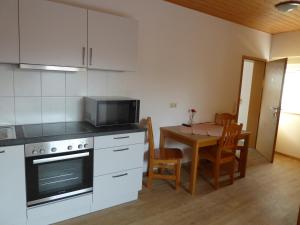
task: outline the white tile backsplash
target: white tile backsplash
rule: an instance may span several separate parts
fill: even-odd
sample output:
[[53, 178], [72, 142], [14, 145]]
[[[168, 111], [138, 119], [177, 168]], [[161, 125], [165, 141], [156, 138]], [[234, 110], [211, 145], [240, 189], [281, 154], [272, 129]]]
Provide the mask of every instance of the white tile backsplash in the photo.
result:
[[81, 121], [83, 120], [84, 106], [84, 98], [82, 97], [67, 97], [66, 100], [66, 120], [67, 122], [74, 121]]
[[15, 108], [16, 120], [16, 124], [31, 124], [40, 123], [42, 122], [41, 103], [41, 97], [15, 97]]
[[14, 84], [13, 86], [14, 81], [13, 74], [13, 70], [11, 65], [2, 64], [2, 66], [0, 63], [0, 96], [14, 96]]
[[66, 94], [66, 76], [64, 72], [60, 72], [44, 71], [41, 73], [42, 77], [42, 96], [47, 96], [45, 97], [53, 96], [57, 96], [64, 97]]
[[84, 96], [102, 96], [120, 94], [125, 92], [123, 85], [127, 86], [123, 81], [123, 74], [113, 73], [106, 71], [98, 71], [94, 70], [86, 72], [59, 72], [31, 70], [20, 70], [16, 65], [4, 64], [0, 64], [0, 124], [27, 124], [55, 122], [72, 121], [80, 121], [83, 119], [84, 105]]
[[14, 80], [15, 96], [22, 97], [30, 97], [41, 96], [41, 75], [40, 71], [23, 70], [17, 69], [14, 72]]
[[106, 71], [102, 71], [90, 70], [92, 71], [88, 71], [88, 96], [105, 96], [107, 92], [107, 76], [108, 72]]
[[44, 123], [63, 122], [65, 121], [66, 101], [65, 97], [46, 97], [42, 98], [42, 122]]
[[14, 101], [14, 97], [0, 97], [0, 126], [3, 125], [14, 125], [15, 123], [15, 112]]
[[71, 72], [67, 72], [66, 75], [66, 96], [86, 96], [87, 94], [87, 72], [76, 72], [78, 73]]

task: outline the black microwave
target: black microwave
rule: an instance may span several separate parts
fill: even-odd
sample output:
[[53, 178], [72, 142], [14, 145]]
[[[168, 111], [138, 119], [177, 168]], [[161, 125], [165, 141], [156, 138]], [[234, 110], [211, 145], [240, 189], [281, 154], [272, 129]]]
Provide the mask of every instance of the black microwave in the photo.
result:
[[85, 97], [85, 103], [84, 120], [88, 122], [97, 127], [105, 126], [122, 125], [134, 124], [139, 122], [140, 100], [123, 97]]

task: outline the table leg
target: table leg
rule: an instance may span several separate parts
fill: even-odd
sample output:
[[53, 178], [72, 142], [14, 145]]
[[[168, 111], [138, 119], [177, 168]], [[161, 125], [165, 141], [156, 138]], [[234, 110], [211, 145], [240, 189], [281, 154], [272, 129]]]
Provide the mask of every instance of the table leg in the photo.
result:
[[247, 163], [248, 154], [249, 142], [249, 135], [247, 135], [244, 140], [244, 146], [240, 154], [240, 161], [239, 166], [240, 176], [241, 178], [245, 177], [246, 173]]
[[160, 141], [159, 148], [162, 149], [165, 147], [165, 135], [163, 131], [161, 129], [160, 134]]
[[196, 185], [197, 174], [198, 166], [198, 152], [199, 148], [197, 144], [194, 144], [192, 150], [192, 160], [190, 176], [190, 185], [189, 190], [192, 195], [196, 194], [195, 193]]

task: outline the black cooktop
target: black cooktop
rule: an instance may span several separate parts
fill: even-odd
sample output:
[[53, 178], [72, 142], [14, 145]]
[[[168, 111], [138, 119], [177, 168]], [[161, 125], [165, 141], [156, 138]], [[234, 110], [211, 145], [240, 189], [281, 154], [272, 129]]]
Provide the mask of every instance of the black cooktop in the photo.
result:
[[78, 134], [95, 132], [98, 129], [85, 122], [69, 122], [67, 123], [55, 123], [41, 124], [23, 125], [22, 124], [21, 129], [25, 138], [42, 137], [50, 136], [63, 135]]
[[49, 123], [41, 124], [23, 125], [19, 125], [15, 126], [16, 134], [16, 138], [14, 139], [0, 140], [0, 147], [5, 146], [21, 145], [31, 143], [35, 143], [53, 141], [61, 140], [82, 138], [99, 136], [120, 134], [136, 132], [144, 132], [147, 130], [141, 127], [137, 124], [133, 124], [120, 126], [114, 126], [96, 127], [86, 122], [62, 122], [58, 123]]

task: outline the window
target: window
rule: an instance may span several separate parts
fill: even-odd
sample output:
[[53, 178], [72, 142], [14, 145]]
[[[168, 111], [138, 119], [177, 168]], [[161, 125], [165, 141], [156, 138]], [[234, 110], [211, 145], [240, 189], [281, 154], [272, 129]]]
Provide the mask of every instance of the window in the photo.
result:
[[300, 64], [288, 64], [284, 84], [283, 90], [282, 103], [281, 107], [283, 112], [291, 113], [300, 114]]

